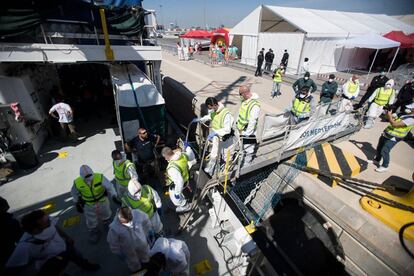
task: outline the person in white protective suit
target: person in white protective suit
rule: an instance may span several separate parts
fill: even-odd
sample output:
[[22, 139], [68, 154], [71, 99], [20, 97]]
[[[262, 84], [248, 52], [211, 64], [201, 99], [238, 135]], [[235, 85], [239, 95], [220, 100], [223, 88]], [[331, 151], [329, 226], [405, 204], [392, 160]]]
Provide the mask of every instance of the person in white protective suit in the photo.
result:
[[237, 123], [237, 128], [239, 132], [241, 139], [243, 139], [243, 154], [244, 152], [243, 166], [249, 165], [252, 161], [257, 147], [256, 133], [260, 111], [260, 103], [257, 98], [259, 98], [257, 94], [251, 92], [249, 87], [245, 86], [240, 86], [239, 90], [239, 94], [241, 98], [242, 102], [239, 112]]
[[210, 97], [206, 99], [205, 104], [208, 109], [208, 114], [201, 118], [197, 118], [193, 119], [193, 122], [203, 122], [211, 121], [210, 126], [210, 132], [207, 138], [209, 142], [212, 141], [212, 146], [210, 154], [210, 160], [205, 169], [204, 170], [207, 174], [212, 175], [216, 164], [218, 155], [220, 149], [221, 157], [225, 160], [228, 150], [230, 151], [230, 156], [232, 156], [232, 152], [234, 147], [234, 130], [233, 128], [234, 118], [230, 111], [220, 102], [218, 102], [214, 97]]
[[100, 234], [98, 227], [98, 223], [99, 219], [103, 221], [104, 225], [108, 225], [112, 214], [107, 194], [109, 194], [115, 203], [119, 204], [120, 203], [112, 183], [104, 176], [100, 173], [94, 173], [90, 167], [86, 165], [82, 165], [80, 168], [80, 176], [75, 179], [72, 187], [71, 192], [77, 211], [84, 214], [86, 220], [86, 224], [90, 234], [89, 240], [94, 243], [98, 242]]
[[172, 276], [186, 276], [190, 275], [189, 273], [190, 257], [190, 253], [188, 247], [185, 242], [176, 239], [159, 237], [155, 242], [150, 251], [150, 257], [160, 253], [164, 254], [165, 260], [165, 265], [164, 270]]
[[377, 88], [371, 96], [369, 97], [368, 102], [371, 103], [369, 108], [366, 114], [367, 118], [365, 123], [364, 128], [368, 129], [373, 127], [376, 119], [383, 113], [384, 107], [392, 105], [394, 102], [396, 93], [394, 88], [394, 81], [395, 80], [391, 79], [386, 82], [385, 86]]
[[358, 96], [360, 92], [360, 88], [359, 77], [355, 75], [353, 75], [342, 87], [342, 99], [340, 103], [339, 110], [340, 112], [353, 110], [353, 101], [355, 101]]
[[184, 58], [183, 48], [179, 42], [177, 42], [177, 45], [176, 43], [178, 57], [180, 61], [185, 59]]
[[184, 188], [187, 188], [189, 184], [189, 178], [188, 157], [183, 153], [179, 150], [175, 151], [168, 147], [164, 147], [161, 152], [162, 155], [168, 163], [166, 170], [166, 183], [169, 189], [169, 195], [172, 202], [176, 208], [175, 211], [178, 212], [184, 212], [188, 211], [191, 207], [188, 201], [183, 193]]
[[128, 185], [128, 193], [122, 198], [122, 202], [126, 205], [133, 209], [138, 209], [143, 212], [147, 214], [151, 222], [153, 229], [156, 233], [160, 234], [163, 228], [163, 225], [160, 218], [162, 214], [162, 203], [160, 198], [157, 192], [153, 188], [148, 185], [141, 185], [137, 180], [131, 180]]
[[152, 233], [151, 235], [152, 228], [150, 220], [146, 214], [137, 209], [131, 209], [128, 207], [121, 207], [118, 211], [112, 223], [110, 224], [107, 239], [111, 252], [116, 255], [127, 264], [130, 271], [135, 272], [141, 269], [143, 263], [149, 262], [150, 252], [149, 240], [150, 242]]

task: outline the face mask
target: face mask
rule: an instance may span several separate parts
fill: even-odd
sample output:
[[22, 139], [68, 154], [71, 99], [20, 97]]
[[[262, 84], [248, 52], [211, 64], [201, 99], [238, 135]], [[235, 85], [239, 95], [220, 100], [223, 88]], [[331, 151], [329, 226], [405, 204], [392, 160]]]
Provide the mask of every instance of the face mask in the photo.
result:
[[116, 160], [114, 161], [117, 166], [119, 166], [122, 162], [124, 160]]
[[389, 84], [386, 84], [387, 89], [388, 88], [389, 88], [393, 87]]
[[242, 95], [239, 95], [240, 98], [243, 102], [244, 98]]
[[142, 199], [141, 198], [141, 191], [140, 191], [136, 193], [135, 192], [134, 197], [138, 200]]
[[215, 111], [213, 109], [208, 109], [208, 114], [211, 114]]
[[34, 235], [35, 238], [41, 240], [45, 241], [50, 240], [53, 238], [56, 233], [56, 229], [54, 225], [50, 225], [49, 227], [43, 230], [40, 234]]
[[298, 96], [302, 99], [306, 97], [308, 95], [306, 94], [301, 94]]
[[310, 78], [308, 77], [304, 77], [305, 80], [308, 80]]
[[129, 228], [133, 228], [133, 221], [131, 220], [130, 222], [126, 223], [122, 223], [123, 225]]
[[411, 109], [408, 109], [408, 108], [403, 111], [407, 114], [411, 114], [412, 110], [411, 112]]
[[385, 76], [385, 72], [381, 72], [380, 74], [381, 76]]
[[329, 79], [328, 81], [330, 84], [333, 80], [334, 79]]

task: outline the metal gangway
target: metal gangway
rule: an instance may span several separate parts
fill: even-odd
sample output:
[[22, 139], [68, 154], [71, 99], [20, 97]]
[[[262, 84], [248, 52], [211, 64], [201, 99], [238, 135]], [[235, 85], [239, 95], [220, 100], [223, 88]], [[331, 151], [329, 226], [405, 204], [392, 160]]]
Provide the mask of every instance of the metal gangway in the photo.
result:
[[[306, 166], [306, 160], [297, 157], [293, 162], [293, 166], [286, 170], [281, 174], [275, 172], [278, 164], [283, 161], [302, 152], [321, 144], [341, 139], [346, 139], [362, 128], [365, 109], [351, 110], [344, 110], [341, 101], [329, 103], [318, 105], [309, 119], [297, 124], [293, 123], [290, 112], [286, 112], [279, 114], [265, 114], [259, 123], [257, 139], [258, 145], [255, 157], [249, 165], [243, 167], [243, 142], [250, 138], [236, 136], [234, 149], [223, 156], [219, 152], [214, 173], [210, 179], [203, 170], [203, 164], [206, 158], [210, 142], [202, 140], [202, 135], [197, 136], [201, 139], [198, 144], [205, 146], [200, 147], [199, 155], [200, 159], [200, 166], [196, 176], [196, 185], [199, 191], [194, 197], [192, 208], [181, 225], [180, 230], [185, 229], [191, 220], [192, 216], [198, 205], [210, 192], [214, 188], [231, 198], [247, 221], [251, 221], [254, 225], [258, 225], [265, 218], [269, 216], [270, 209], [276, 205], [288, 183], [294, 179], [299, 172], [298, 167]], [[190, 123], [188, 130], [192, 128]], [[188, 141], [188, 131], [186, 139]], [[256, 200], [261, 196], [261, 200]]]

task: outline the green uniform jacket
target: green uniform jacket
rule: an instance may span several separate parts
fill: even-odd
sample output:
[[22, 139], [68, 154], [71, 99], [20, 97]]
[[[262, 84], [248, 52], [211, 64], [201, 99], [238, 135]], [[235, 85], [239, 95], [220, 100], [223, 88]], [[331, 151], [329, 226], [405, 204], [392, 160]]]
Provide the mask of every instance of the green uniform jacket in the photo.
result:
[[300, 91], [301, 89], [301, 88], [305, 86], [310, 87], [310, 92], [312, 93], [316, 91], [317, 90], [317, 86], [313, 80], [309, 78], [310, 79], [306, 80], [304, 78], [300, 78], [294, 82], [292, 86], [292, 87], [294, 90], [295, 91]]

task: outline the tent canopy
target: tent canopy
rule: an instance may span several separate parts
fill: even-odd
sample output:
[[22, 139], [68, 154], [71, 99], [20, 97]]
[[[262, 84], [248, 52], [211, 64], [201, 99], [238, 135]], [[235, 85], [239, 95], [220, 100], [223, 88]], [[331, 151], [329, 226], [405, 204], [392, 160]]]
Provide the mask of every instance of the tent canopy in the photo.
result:
[[384, 35], [384, 37], [401, 43], [400, 48], [414, 48], [414, 36], [411, 37], [407, 35], [400, 31], [393, 31]]
[[377, 49], [381, 49], [399, 47], [401, 43], [396, 41], [394, 41], [376, 34], [372, 33], [370, 33], [363, 35], [354, 37], [350, 39], [345, 40], [341, 40], [337, 42], [337, 45], [341, 45], [346, 47], [347, 48], [352, 48], [356, 47], [360, 48]]
[[373, 32], [379, 34], [384, 34], [395, 30], [399, 30], [408, 33], [414, 33], [414, 26], [406, 24], [393, 17], [381, 14], [371, 14], [346, 12], [296, 8], [262, 5], [253, 10], [250, 14], [241, 21], [230, 31], [230, 35], [241, 35], [258, 36], [259, 33], [268, 32], [295, 32], [306, 33], [307, 37], [327, 37], [338, 38], [365, 34], [369, 32]]
[[193, 30], [188, 32], [183, 35], [180, 36], [180, 38], [210, 38], [212, 37], [212, 33], [208, 31], [204, 30]]
[[222, 28], [212, 31], [211, 43], [214, 44], [219, 40], [224, 40], [225, 45], [228, 46], [229, 46], [229, 32], [230, 30], [226, 28]]

